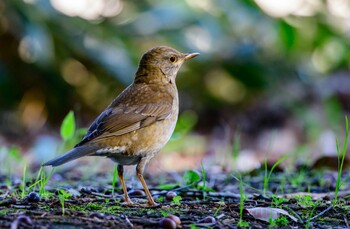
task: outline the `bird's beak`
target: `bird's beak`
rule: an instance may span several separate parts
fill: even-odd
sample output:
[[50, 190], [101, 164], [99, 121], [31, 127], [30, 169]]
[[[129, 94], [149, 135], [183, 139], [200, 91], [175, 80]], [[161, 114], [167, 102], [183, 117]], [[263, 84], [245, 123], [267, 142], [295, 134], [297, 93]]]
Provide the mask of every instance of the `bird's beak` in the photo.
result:
[[185, 55], [183, 59], [185, 61], [195, 57], [199, 55], [201, 53], [186, 53], [183, 55]]

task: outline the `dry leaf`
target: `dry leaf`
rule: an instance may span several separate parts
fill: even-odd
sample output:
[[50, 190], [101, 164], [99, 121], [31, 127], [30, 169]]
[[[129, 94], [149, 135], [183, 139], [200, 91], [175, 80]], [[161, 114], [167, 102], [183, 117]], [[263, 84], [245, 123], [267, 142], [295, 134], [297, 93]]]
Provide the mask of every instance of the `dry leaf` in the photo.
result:
[[293, 221], [297, 222], [297, 219], [293, 216], [292, 216], [286, 211], [282, 209], [277, 208], [263, 207], [257, 207], [255, 208], [245, 209], [246, 211], [256, 219], [258, 219], [264, 221], [269, 222], [269, 219], [275, 220], [275, 219], [279, 218], [281, 214], [287, 216], [293, 220]]

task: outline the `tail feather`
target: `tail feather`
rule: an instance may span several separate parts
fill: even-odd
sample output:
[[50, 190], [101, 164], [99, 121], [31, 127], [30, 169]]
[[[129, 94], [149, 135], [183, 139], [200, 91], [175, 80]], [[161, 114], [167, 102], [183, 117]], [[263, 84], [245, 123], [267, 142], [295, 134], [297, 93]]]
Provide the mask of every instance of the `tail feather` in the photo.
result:
[[95, 147], [87, 146], [81, 146], [79, 147], [73, 148], [73, 149], [60, 156], [53, 159], [43, 164], [42, 166], [50, 166], [48, 165], [54, 166], [58, 166], [63, 164], [81, 157], [90, 155], [94, 154], [94, 153], [96, 149]]

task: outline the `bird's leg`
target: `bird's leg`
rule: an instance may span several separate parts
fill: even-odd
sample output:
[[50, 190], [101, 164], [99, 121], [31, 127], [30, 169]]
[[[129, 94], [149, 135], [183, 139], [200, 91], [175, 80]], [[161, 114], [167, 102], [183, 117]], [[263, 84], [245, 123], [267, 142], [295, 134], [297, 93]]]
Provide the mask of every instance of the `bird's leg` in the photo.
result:
[[142, 158], [138, 164], [136, 168], [136, 172], [139, 179], [140, 180], [146, 194], [148, 201], [148, 205], [151, 206], [155, 206], [157, 205], [154, 201], [148, 188], [143, 176], [143, 172], [146, 164], [147, 164], [148, 160], [147, 158]]
[[130, 199], [128, 195], [127, 189], [125, 183], [123, 175], [123, 167], [122, 165], [118, 165], [117, 170], [118, 170], [118, 174], [120, 181], [121, 182], [124, 194], [125, 202], [129, 205], [133, 205], [133, 203]]

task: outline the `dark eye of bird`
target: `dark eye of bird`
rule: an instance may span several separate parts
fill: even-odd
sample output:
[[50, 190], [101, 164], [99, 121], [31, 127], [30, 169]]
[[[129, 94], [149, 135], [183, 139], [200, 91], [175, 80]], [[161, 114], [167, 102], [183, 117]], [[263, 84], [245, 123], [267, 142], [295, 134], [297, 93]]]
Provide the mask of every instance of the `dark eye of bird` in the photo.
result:
[[175, 63], [177, 60], [176, 56], [171, 56], [169, 59], [169, 60], [171, 63]]

